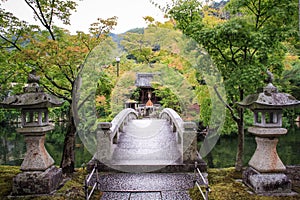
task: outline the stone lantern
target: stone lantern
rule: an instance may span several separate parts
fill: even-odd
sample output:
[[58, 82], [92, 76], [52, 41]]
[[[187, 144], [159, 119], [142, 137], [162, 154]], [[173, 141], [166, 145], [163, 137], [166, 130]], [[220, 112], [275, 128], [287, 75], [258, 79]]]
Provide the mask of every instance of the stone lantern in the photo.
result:
[[243, 101], [238, 103], [239, 106], [250, 109], [254, 114], [254, 123], [252, 127], [249, 127], [248, 131], [254, 135], [257, 145], [256, 151], [248, 163], [249, 167], [243, 172], [243, 182], [257, 193], [267, 194], [278, 193], [291, 193], [291, 182], [284, 173], [287, 169], [280, 159], [277, 153], [276, 147], [278, 142], [278, 137], [287, 133], [287, 129], [282, 128], [282, 117], [283, 109], [296, 107], [300, 105], [300, 101], [297, 100], [292, 96], [288, 94], [278, 92], [277, 88], [272, 83], [272, 78], [270, 77], [268, 85], [264, 88], [262, 93], [253, 94], [246, 97]]
[[54, 107], [61, 106], [63, 102], [54, 96], [43, 92], [43, 88], [38, 86], [39, 78], [35, 75], [35, 71], [32, 71], [28, 77], [28, 86], [24, 88], [24, 93], [19, 95], [10, 96], [5, 99], [0, 105], [5, 108], [15, 108], [21, 110], [21, 127], [17, 128], [17, 132], [23, 134], [26, 145], [26, 151], [25, 156], [20, 168], [22, 172], [15, 176], [13, 182], [13, 195], [40, 194], [50, 193], [56, 189], [62, 180], [62, 170], [54, 166], [54, 161], [45, 148], [44, 143], [46, 133], [54, 129], [54, 125], [49, 123], [48, 110], [49, 107]]

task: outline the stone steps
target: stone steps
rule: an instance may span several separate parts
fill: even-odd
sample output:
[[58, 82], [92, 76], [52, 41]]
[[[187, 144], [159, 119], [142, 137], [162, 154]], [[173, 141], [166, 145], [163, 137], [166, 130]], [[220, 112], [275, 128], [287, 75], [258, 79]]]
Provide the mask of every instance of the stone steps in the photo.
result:
[[100, 175], [99, 179], [99, 183], [98, 190], [102, 191], [103, 193], [101, 200], [109, 200], [113, 199], [124, 200], [150, 199], [157, 200], [189, 200], [190, 198], [188, 192], [190, 188], [194, 187], [194, 180], [197, 179], [197, 181], [201, 183], [200, 177], [195, 177], [194, 173], [143, 173], [139, 174], [129, 173], [117, 173], [115, 174], [104, 174]]

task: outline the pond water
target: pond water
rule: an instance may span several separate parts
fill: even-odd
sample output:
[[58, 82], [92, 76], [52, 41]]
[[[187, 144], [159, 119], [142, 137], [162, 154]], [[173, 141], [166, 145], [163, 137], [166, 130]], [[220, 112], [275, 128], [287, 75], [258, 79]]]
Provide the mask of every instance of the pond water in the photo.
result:
[[[0, 165], [21, 165], [23, 159], [26, 151], [26, 148], [23, 136], [15, 131], [16, 127], [11, 126], [1, 127], [0, 125]], [[64, 136], [66, 129], [65, 124], [57, 124], [54, 130], [46, 134], [46, 139], [45, 146], [47, 150], [55, 162], [55, 165], [60, 165], [63, 149]], [[79, 137], [76, 137], [75, 154], [76, 159], [75, 160], [75, 167], [81, 167], [83, 163], [87, 163], [92, 157], [92, 156], [86, 149], [82, 143]]]
[[[23, 136], [14, 131], [16, 127], [8, 126], [10, 127], [0, 127], [0, 165], [21, 165], [26, 149]], [[204, 158], [208, 164], [209, 167], [213, 168], [230, 167], [234, 166], [237, 146], [237, 136], [221, 136], [216, 145], [208, 156]], [[294, 127], [295, 128], [290, 128], [287, 135], [280, 137], [277, 148], [279, 156], [285, 165], [300, 165], [300, 128]], [[51, 132], [47, 134], [45, 146], [49, 153], [55, 161], [55, 165], [60, 165], [61, 157], [62, 156], [65, 127], [64, 123], [56, 126], [55, 129]], [[76, 139], [75, 156], [75, 166], [80, 168], [83, 163], [86, 163], [93, 157], [85, 148], [78, 136]], [[245, 142], [245, 148], [244, 161], [246, 165], [255, 151], [256, 145], [254, 138], [252, 135], [246, 133]]]
[[[204, 158], [210, 168], [214, 168], [231, 167], [235, 165], [235, 161], [237, 149], [237, 136], [224, 136], [220, 137], [217, 143], [209, 155]], [[279, 141], [277, 147], [277, 152], [280, 158], [285, 165], [300, 165], [300, 128], [296, 127], [289, 129], [287, 134], [283, 136], [279, 137]], [[252, 156], [255, 151], [256, 147], [255, 137], [249, 133], [245, 133], [244, 158], [244, 165], [247, 165]]]

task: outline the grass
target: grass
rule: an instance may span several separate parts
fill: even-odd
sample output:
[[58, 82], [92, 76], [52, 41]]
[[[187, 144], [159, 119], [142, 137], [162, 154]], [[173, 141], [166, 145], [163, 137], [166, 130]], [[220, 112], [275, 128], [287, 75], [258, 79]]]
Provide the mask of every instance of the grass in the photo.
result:
[[[211, 191], [209, 194], [209, 200], [267, 200], [293, 200], [300, 199], [300, 195], [294, 196], [282, 196], [278, 197], [272, 196], [260, 196], [249, 192], [250, 189], [245, 186], [241, 181], [242, 177], [242, 172], [237, 172], [232, 168], [224, 168], [222, 169], [208, 169], [208, 176], [209, 184]], [[197, 187], [190, 190], [190, 195], [193, 200], [197, 200], [202, 199], [202, 197]], [[298, 187], [295, 187], [294, 190], [300, 192]], [[204, 188], [203, 188], [202, 192], [205, 191]]]
[[[300, 199], [300, 195], [296, 196], [288, 197], [272, 197], [260, 196], [253, 194], [249, 193], [249, 189], [241, 183], [241, 173], [235, 172], [234, 168], [225, 168], [223, 169], [208, 169], [208, 177], [210, 185], [211, 192], [209, 194], [209, 199], [212, 200], [257, 200], [293, 200]], [[65, 184], [54, 193], [56, 194], [50, 195], [29, 196], [23, 197], [15, 197], [12, 199], [29, 200], [63, 200], [70, 199], [75, 200], [84, 199], [84, 191], [83, 186], [84, 180], [87, 174], [86, 170], [81, 169], [77, 169], [75, 173], [70, 178], [66, 180]], [[12, 181], [13, 177], [20, 173], [19, 166], [0, 166], [0, 199], [3, 200], [7, 199], [11, 192], [12, 188]], [[201, 194], [197, 188], [190, 189], [190, 195], [193, 200], [197, 200], [201, 199]], [[102, 193], [98, 191], [94, 193], [92, 200], [100, 199]], [[300, 192], [299, 186], [293, 188], [295, 191]]]

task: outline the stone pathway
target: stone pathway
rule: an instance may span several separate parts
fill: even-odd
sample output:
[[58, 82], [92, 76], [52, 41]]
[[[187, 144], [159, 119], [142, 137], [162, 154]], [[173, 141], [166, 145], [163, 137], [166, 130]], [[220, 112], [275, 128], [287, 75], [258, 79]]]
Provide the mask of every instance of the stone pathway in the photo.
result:
[[131, 173], [123, 173], [101, 174], [99, 178], [99, 184], [98, 189], [104, 193], [100, 200], [190, 200], [188, 190], [194, 187], [194, 181], [197, 177], [192, 173], [142, 173], [156, 170], [168, 165], [173, 166], [178, 166], [183, 165], [181, 147], [177, 140], [177, 135], [172, 130], [168, 122], [164, 119], [146, 119], [144, 120], [131, 120], [124, 128], [119, 137], [118, 142], [114, 147], [111, 163], [114, 167], [118, 167], [119, 171], [129, 172]]
[[161, 165], [182, 164], [182, 157], [179, 144], [177, 144], [176, 139], [176, 135], [172, 133], [171, 128], [166, 120], [162, 119], [147, 119], [145, 120], [131, 120], [128, 125], [124, 127], [124, 133], [121, 133], [119, 138], [118, 143], [114, 150], [112, 158], [111, 164], [116, 165], [148, 165], [150, 164]]
[[98, 189], [104, 193], [101, 200], [191, 200], [187, 191], [191, 188], [195, 186], [193, 181], [195, 178], [193, 173], [144, 173], [140, 174], [120, 173], [114, 174], [100, 175], [100, 185]]

